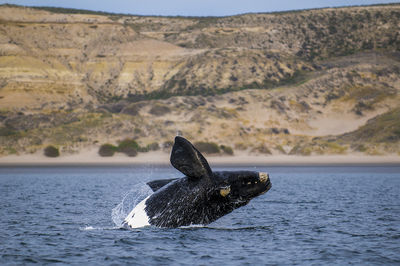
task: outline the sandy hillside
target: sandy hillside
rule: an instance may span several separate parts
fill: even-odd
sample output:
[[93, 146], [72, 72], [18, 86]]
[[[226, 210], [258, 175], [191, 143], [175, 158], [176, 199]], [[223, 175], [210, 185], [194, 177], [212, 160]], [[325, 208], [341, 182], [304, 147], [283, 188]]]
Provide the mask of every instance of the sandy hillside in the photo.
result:
[[[309, 10], [294, 12], [243, 15], [218, 18], [146, 17], [110, 14], [54, 8], [26, 8], [8, 5], [0, 5], [0, 155], [2, 160], [16, 156], [42, 153], [49, 144], [58, 148], [63, 159], [68, 160], [79, 153], [95, 159], [100, 146], [107, 143], [117, 146], [125, 139], [136, 140], [139, 158], [146, 158], [148, 150], [154, 150], [166, 155], [174, 137], [178, 132], [195, 143], [202, 142], [215, 149], [210, 153], [223, 158], [232, 153], [238, 158], [242, 155], [264, 158], [326, 155], [331, 156], [395, 156], [400, 156], [400, 52], [399, 26], [400, 4], [389, 5]], [[111, 160], [123, 160], [120, 152]]]

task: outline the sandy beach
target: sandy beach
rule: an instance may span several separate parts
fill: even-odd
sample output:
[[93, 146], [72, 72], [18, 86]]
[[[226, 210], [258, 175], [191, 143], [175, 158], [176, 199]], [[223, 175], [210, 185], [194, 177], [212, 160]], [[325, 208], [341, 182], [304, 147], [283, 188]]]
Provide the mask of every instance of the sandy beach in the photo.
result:
[[[56, 158], [50, 158], [45, 156], [41, 153], [20, 155], [13, 155], [0, 157], [0, 166], [16, 166], [31, 165], [35, 166], [48, 165], [142, 165], [169, 165], [169, 153], [160, 151], [144, 153], [140, 153], [135, 157], [129, 157], [123, 154], [116, 154], [111, 157], [102, 157], [97, 154], [97, 149], [93, 149], [74, 154], [62, 155]], [[286, 155], [271, 155], [267, 156], [263, 155], [256, 156], [252, 156], [245, 153], [241, 153], [233, 156], [205, 156], [211, 165], [245, 166], [248, 165], [334, 165], [382, 164], [400, 164], [400, 156], [390, 155], [392, 156], [370, 156], [353, 154], [347, 155], [300, 156]]]

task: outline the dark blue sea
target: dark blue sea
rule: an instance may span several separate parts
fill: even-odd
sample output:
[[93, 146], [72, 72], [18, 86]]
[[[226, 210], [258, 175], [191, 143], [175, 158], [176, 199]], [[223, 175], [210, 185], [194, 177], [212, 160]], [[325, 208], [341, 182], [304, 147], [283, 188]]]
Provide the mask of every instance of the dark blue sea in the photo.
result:
[[115, 264], [152, 265], [249, 265], [292, 264], [296, 265], [367, 264], [379, 265], [400, 264], [400, 166], [292, 167], [267, 167], [219, 168], [215, 170], [235, 170], [244, 169], [270, 172], [272, 187], [269, 192], [254, 199], [247, 205], [207, 226], [199, 226], [171, 229], [148, 227], [130, 230], [120, 228], [121, 220], [139, 201], [151, 193], [145, 183], [151, 180], [178, 177], [182, 175], [172, 168], [151, 166], [89, 167], [70, 167], [0, 167], [0, 264], [77, 264], [104, 265]]

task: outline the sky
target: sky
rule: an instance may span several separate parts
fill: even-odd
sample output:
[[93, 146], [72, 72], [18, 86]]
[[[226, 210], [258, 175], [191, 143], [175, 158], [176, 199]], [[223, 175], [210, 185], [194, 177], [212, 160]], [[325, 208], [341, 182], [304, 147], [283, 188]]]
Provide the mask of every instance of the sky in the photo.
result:
[[355, 5], [364, 5], [388, 3], [400, 3], [400, 0], [384, 1], [386, 0], [355, 0], [351, 1], [341, 0], [244, 0], [145, 0], [4, 0], [0, 0], [0, 5], [5, 3], [30, 6], [46, 6], [72, 8], [99, 11], [140, 15], [187, 16], [226, 16], [254, 12], [268, 12], [292, 10]]

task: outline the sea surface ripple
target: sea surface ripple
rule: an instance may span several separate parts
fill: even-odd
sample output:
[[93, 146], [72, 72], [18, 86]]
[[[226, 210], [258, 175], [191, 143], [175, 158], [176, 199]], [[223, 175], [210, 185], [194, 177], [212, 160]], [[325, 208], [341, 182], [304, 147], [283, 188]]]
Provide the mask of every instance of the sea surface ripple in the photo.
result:
[[[400, 264], [400, 166], [292, 167], [251, 167], [245, 169], [269, 172], [273, 187], [269, 192], [253, 200], [247, 205], [207, 226], [194, 226], [172, 229], [147, 227], [130, 230], [120, 228], [121, 221], [134, 205], [150, 193], [145, 183], [151, 180], [178, 177], [182, 175], [172, 168], [151, 166], [134, 167], [0, 167], [0, 264], [74, 264], [197, 265], [252, 265], [287, 264], [302, 265], [319, 264]], [[239, 168], [220, 168], [215, 170], [239, 170]]]

